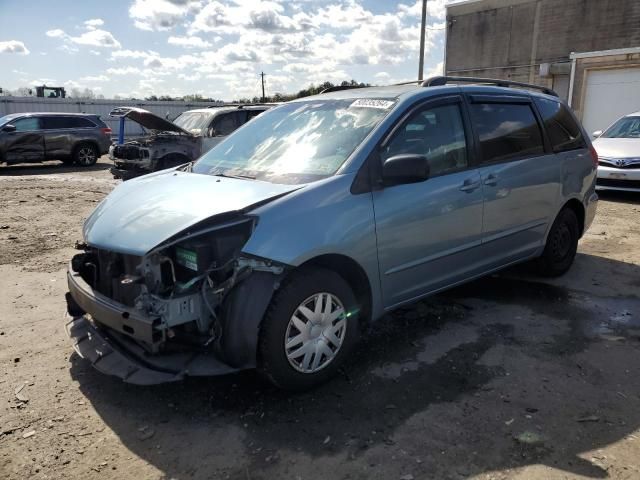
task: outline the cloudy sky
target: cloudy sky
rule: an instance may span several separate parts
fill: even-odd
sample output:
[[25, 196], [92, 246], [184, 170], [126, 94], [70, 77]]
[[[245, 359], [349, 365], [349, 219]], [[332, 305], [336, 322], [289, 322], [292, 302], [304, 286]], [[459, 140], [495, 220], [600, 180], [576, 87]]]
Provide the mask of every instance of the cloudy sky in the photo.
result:
[[[116, 95], [142, 97], [152, 94], [178, 96], [195, 93], [222, 99], [259, 96], [260, 92], [259, 72], [265, 71], [267, 94], [292, 92], [326, 80], [336, 82], [353, 79], [374, 84], [382, 84], [417, 78], [421, 0], [114, 0], [110, 1], [46, 0], [0, 0], [0, 87], [8, 89], [40, 84], [90, 89], [107, 97]], [[443, 58], [445, 7], [452, 0], [429, 0], [428, 38], [425, 65], [426, 74], [440, 72]]]

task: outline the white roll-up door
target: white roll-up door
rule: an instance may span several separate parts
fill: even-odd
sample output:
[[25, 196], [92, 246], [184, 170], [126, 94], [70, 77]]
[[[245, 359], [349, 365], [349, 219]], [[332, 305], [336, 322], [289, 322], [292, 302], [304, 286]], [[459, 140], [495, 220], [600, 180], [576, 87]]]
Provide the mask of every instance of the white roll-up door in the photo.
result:
[[589, 134], [597, 130], [603, 130], [620, 117], [627, 114], [640, 111], [640, 67], [632, 68], [600, 70], [595, 70], [588, 72], [585, 86], [584, 105], [582, 117], [582, 123]]

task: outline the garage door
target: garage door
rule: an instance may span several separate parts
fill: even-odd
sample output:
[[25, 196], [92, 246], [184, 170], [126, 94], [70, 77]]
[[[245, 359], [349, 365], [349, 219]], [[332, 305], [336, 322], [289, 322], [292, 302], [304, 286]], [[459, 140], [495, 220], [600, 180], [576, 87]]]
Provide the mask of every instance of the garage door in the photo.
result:
[[588, 73], [585, 94], [585, 100], [582, 118], [583, 125], [590, 134], [596, 130], [603, 130], [620, 117], [640, 110], [640, 68], [601, 70], [595, 70]]

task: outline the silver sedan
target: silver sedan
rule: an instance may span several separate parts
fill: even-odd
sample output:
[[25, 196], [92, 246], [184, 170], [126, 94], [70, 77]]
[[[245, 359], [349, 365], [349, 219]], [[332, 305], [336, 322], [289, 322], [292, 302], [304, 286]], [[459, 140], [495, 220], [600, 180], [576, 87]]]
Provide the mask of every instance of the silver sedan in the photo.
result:
[[599, 160], [597, 175], [597, 189], [605, 190], [640, 191], [640, 111], [625, 116], [619, 119], [605, 131], [597, 131], [592, 134], [595, 138], [593, 144], [598, 154]]

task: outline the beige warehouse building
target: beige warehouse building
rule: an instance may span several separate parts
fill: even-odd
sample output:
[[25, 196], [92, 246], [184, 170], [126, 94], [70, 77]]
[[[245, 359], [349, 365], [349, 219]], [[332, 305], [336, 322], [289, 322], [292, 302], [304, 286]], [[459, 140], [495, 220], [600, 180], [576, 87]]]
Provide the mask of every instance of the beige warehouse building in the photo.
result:
[[552, 88], [573, 107], [588, 131], [603, 129], [620, 116], [640, 109], [640, 0], [469, 0], [449, 5], [447, 9], [445, 72], [450, 75], [501, 78], [544, 85]]

